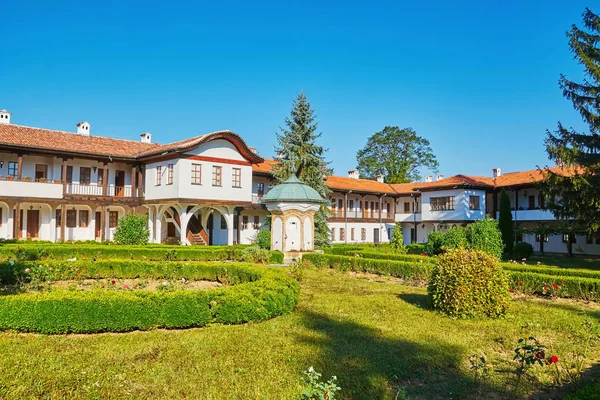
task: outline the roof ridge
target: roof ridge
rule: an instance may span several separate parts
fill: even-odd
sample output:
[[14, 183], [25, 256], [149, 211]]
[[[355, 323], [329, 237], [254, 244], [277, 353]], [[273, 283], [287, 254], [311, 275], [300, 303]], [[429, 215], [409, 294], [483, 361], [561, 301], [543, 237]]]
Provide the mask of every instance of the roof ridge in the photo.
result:
[[39, 130], [67, 134], [75, 135], [79, 137], [88, 137], [105, 139], [114, 140], [125, 141], [123, 142], [139, 143], [145, 145], [152, 145], [159, 146], [162, 144], [153, 142], [151, 143], [147, 143], [130, 139], [126, 139], [115, 137], [111, 137], [99, 135], [91, 135], [87, 136], [85, 135], [81, 135], [75, 132], [63, 131], [62, 130], [43, 128], [30, 126], [17, 124], [12, 124], [6, 124], [9, 126], [14, 126], [18, 127]]

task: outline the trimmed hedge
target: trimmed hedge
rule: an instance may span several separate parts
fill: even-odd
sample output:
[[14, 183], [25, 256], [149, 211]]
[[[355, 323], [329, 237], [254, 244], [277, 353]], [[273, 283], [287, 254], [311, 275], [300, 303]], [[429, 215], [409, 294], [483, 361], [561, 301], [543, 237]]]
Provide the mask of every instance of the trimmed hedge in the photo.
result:
[[563, 297], [569, 297], [587, 300], [600, 300], [600, 279], [589, 278], [573, 276], [549, 275], [532, 272], [508, 271], [512, 290], [530, 294], [543, 294], [543, 288], [548, 287], [552, 288], [552, 283], [556, 283], [561, 287], [561, 291], [552, 291], [552, 295]]
[[424, 280], [428, 278], [433, 267], [433, 265], [429, 263], [415, 261], [411, 262], [405, 261], [379, 260], [360, 257], [344, 256], [325, 254], [307, 254], [303, 256], [303, 260], [310, 262], [318, 267], [327, 267], [337, 269], [343, 271], [349, 271], [373, 273], [383, 275], [387, 275], [407, 279], [415, 279]]
[[[131, 262], [124, 260], [109, 260], [89, 264], [86, 274], [92, 276], [102, 271], [111, 277], [126, 278], [137, 276], [160, 278], [164, 277], [175, 278], [184, 275], [189, 278], [214, 280], [225, 274], [229, 282], [240, 282], [235, 285], [207, 291], [199, 290], [178, 290], [171, 292], [108, 290], [75, 291], [59, 290], [49, 292], [16, 294], [0, 296], [0, 330], [47, 333], [76, 333], [119, 332], [160, 328], [180, 328], [200, 327], [213, 322], [230, 324], [265, 320], [292, 311], [298, 303], [299, 284], [282, 271], [244, 264], [156, 263], [156, 270], [142, 268], [153, 263]], [[22, 268], [23, 264], [15, 264], [15, 269]], [[54, 271], [58, 276], [66, 270]]]
[[506, 263], [502, 263], [503, 268], [510, 271], [525, 272], [537, 273], [541, 274], [557, 276], [561, 276], [580, 277], [600, 279], [600, 270], [573, 269], [569, 268], [563, 268], [543, 266], [527, 265]]
[[[177, 246], [159, 245], [137, 246], [119, 245], [109, 246], [98, 244], [45, 244], [43, 245], [8, 245], [0, 246], [0, 260], [16, 259], [37, 260], [49, 258], [60, 259], [68, 259], [72, 258], [85, 259], [115, 258], [149, 260], [155, 261], [160, 260], [168, 260], [219, 261], [228, 260], [243, 261], [243, 250], [248, 246]], [[277, 263], [284, 255], [280, 252], [271, 252], [270, 262]]]

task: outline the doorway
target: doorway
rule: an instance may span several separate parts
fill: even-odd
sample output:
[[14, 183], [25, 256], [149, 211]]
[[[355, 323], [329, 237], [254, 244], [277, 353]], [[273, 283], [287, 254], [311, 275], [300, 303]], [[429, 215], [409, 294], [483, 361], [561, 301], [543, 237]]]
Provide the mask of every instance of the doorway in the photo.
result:
[[115, 173], [115, 196], [117, 196], [121, 197], [124, 195], [125, 177], [125, 171], [121, 170], [116, 170]]
[[96, 212], [95, 215], [95, 238], [100, 240], [101, 236], [102, 214], [101, 212]]
[[379, 230], [379, 228], [374, 228], [374, 244], [376, 244], [376, 245], [380, 243]]
[[39, 238], [39, 221], [40, 223], [39, 214], [39, 210], [27, 210], [27, 238]]

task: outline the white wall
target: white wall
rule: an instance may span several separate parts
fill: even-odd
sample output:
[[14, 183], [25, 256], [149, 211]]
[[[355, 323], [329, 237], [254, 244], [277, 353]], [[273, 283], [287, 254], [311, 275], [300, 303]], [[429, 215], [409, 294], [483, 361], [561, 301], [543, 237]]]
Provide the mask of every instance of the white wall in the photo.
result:
[[[450, 220], [461, 221], [473, 221], [485, 218], [486, 213], [485, 202], [485, 190], [461, 189], [444, 190], [422, 193], [422, 221], [446, 221]], [[432, 211], [430, 205], [431, 197], [445, 197], [448, 196], [454, 197], [455, 210]], [[480, 210], [469, 210], [469, 196], [480, 196]]]
[[[332, 239], [332, 243], [374, 243], [374, 230], [379, 228], [379, 236], [380, 243], [385, 243], [389, 242], [388, 231], [391, 228], [393, 233], [394, 223], [369, 223], [349, 222], [346, 224], [343, 222], [329, 222], [327, 227], [335, 229], [334, 236]], [[345, 227], [345, 234], [346, 240], [340, 240], [340, 229]], [[363, 242], [361, 231], [362, 228], [366, 229], [366, 238]], [[351, 239], [351, 231], [354, 227], [354, 240]]]

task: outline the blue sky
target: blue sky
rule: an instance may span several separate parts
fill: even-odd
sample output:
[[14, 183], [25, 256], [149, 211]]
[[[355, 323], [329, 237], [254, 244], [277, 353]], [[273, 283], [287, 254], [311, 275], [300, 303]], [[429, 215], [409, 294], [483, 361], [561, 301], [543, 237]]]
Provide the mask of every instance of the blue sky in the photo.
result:
[[286, 117], [296, 94], [304, 89], [316, 111], [322, 138], [336, 174], [343, 175], [356, 164], [355, 155], [370, 135], [388, 125], [411, 127], [430, 141], [445, 176], [456, 174], [490, 175], [492, 167], [501, 167], [504, 172], [534, 168], [548, 163], [543, 144], [546, 129], [553, 129], [559, 119], [568, 126], [582, 128], [580, 119], [556, 85], [560, 73], [579, 80], [583, 71], [573, 60], [564, 34], [574, 22], [579, 24], [586, 3], [579, 1], [451, 1], [433, 0], [429, 1], [361, 2], [228, 2], [99, 2], [100, 8], [88, 3], [9, 1], [2, 5], [0, 65], [0, 107], [11, 111], [16, 124], [72, 131], [80, 119], [92, 123], [92, 134], [138, 140], [140, 132], [153, 132], [153, 140], [163, 143], [225, 128], [239, 133], [264, 156], [272, 156], [276, 133]]

